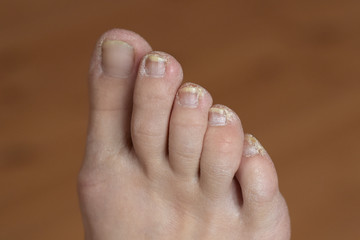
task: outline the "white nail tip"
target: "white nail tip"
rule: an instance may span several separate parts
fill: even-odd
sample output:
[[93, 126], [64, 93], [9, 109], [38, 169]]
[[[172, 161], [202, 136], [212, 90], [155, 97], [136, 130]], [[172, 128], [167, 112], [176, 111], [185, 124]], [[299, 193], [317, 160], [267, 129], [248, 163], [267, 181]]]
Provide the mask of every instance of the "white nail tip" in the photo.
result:
[[243, 156], [248, 157], [252, 157], [256, 155], [258, 155], [265, 156], [267, 153], [263, 146], [260, 143], [253, 135], [249, 134], [245, 134], [245, 143], [243, 152]]

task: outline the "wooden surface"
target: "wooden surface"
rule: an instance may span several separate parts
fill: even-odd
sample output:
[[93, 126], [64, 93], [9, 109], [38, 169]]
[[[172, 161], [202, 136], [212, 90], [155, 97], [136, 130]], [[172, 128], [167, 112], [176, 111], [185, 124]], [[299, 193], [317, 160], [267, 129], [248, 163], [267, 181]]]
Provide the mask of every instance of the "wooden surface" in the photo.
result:
[[271, 155], [277, 167], [282, 191], [288, 202], [292, 220], [293, 239], [337, 239], [360, 239], [360, 65], [360, 2], [356, 0], [328, 1], [199, 1], [192, 0], [172, 1], [83, 1], [57, 0], [49, 1], [1, 0], [0, 12], [0, 240], [82, 239], [83, 234], [76, 193], [76, 175], [81, 163], [84, 147], [87, 119], [87, 71], [90, 54], [97, 39], [102, 32], [114, 27], [127, 28], [139, 33], [152, 44], [153, 48], [171, 53], [183, 64], [185, 80], [201, 84], [213, 94], [215, 102], [228, 105], [240, 115], [245, 129], [258, 137]]

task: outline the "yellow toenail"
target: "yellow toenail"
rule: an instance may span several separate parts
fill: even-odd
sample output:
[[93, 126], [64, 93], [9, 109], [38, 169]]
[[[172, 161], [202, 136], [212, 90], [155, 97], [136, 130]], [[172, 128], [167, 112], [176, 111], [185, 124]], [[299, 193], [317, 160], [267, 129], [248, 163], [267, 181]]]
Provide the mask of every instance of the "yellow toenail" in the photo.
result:
[[244, 156], [247, 157], [251, 157], [260, 154], [261, 156], [265, 156], [267, 153], [263, 146], [260, 143], [253, 135], [249, 134], [245, 134], [244, 138], [245, 142], [243, 153]]
[[161, 55], [155, 54], [150, 54], [148, 57], [149, 60], [155, 62], [166, 62], [167, 60], [163, 57], [159, 56]]
[[134, 60], [134, 51], [131, 45], [123, 41], [117, 40], [111, 40], [105, 39], [102, 44], [102, 66], [104, 73], [110, 76], [114, 77], [125, 78], [130, 76], [133, 70]]
[[199, 102], [199, 98], [203, 97], [205, 92], [205, 89], [195, 84], [191, 83], [186, 83], [179, 89], [176, 96], [179, 104], [182, 106], [190, 108], [195, 108], [198, 106]]
[[129, 44], [123, 41], [119, 40], [110, 40], [106, 39], [105, 41], [104, 39], [103, 46], [103, 47], [111, 45], [118, 45], [123, 46], [128, 48], [132, 48], [133, 47]]
[[222, 126], [226, 125], [230, 122], [237, 118], [236, 116], [231, 110], [224, 106], [220, 105], [216, 105], [212, 107], [211, 107], [209, 111], [209, 124], [212, 126]]
[[149, 54], [145, 57], [141, 67], [140, 72], [143, 75], [148, 76], [154, 78], [160, 78], [164, 76], [166, 71], [166, 62], [169, 60], [164, 56], [163, 56], [158, 53], [154, 52]]

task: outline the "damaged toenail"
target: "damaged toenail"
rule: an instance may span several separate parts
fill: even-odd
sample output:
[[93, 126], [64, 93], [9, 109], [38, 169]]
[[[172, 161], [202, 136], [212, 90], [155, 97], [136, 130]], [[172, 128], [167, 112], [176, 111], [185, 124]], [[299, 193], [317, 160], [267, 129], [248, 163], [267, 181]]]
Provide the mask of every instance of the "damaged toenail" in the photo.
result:
[[145, 57], [144, 64], [143, 69], [144, 67], [144, 71], [143, 73], [148, 76], [156, 78], [160, 78], [164, 76], [166, 69], [166, 65], [167, 59], [163, 56], [157, 53], [151, 53]]
[[178, 103], [182, 106], [190, 108], [195, 108], [198, 106], [200, 97], [203, 97], [205, 90], [201, 87], [195, 84], [189, 83], [187, 84], [186, 84], [179, 89], [176, 96], [178, 100]]
[[260, 143], [253, 135], [249, 134], [245, 134], [244, 139], [245, 141], [243, 153], [243, 156], [247, 157], [251, 157], [259, 154], [264, 157], [267, 153], [263, 146]]
[[210, 108], [209, 113], [209, 125], [214, 126], [222, 126], [227, 125], [229, 121], [231, 121], [236, 117], [234, 113], [226, 107], [224, 106], [218, 105]]
[[104, 73], [110, 76], [114, 77], [118, 77], [125, 78], [130, 76], [133, 70], [134, 60], [134, 50], [132, 46], [127, 43], [123, 41], [117, 40], [111, 40], [105, 39], [102, 44], [102, 65]]

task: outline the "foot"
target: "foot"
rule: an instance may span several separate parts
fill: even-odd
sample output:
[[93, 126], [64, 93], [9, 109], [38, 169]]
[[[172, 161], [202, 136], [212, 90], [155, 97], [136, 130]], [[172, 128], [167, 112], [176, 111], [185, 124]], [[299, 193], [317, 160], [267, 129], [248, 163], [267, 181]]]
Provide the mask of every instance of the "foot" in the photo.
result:
[[102, 36], [95, 50], [90, 69], [90, 89], [91, 109], [85, 160], [79, 175], [79, 194], [86, 239], [104, 240], [115, 239], [236, 239], [272, 239], [281, 240], [290, 238], [290, 223], [286, 203], [279, 191], [276, 171], [269, 156], [257, 140], [252, 135], [244, 135], [239, 118], [231, 109], [221, 105], [212, 105], [211, 95], [201, 86], [189, 83], [180, 86], [183, 74], [180, 64], [171, 56], [162, 52], [153, 52], [147, 42], [135, 33], [123, 30], [111, 30]]

